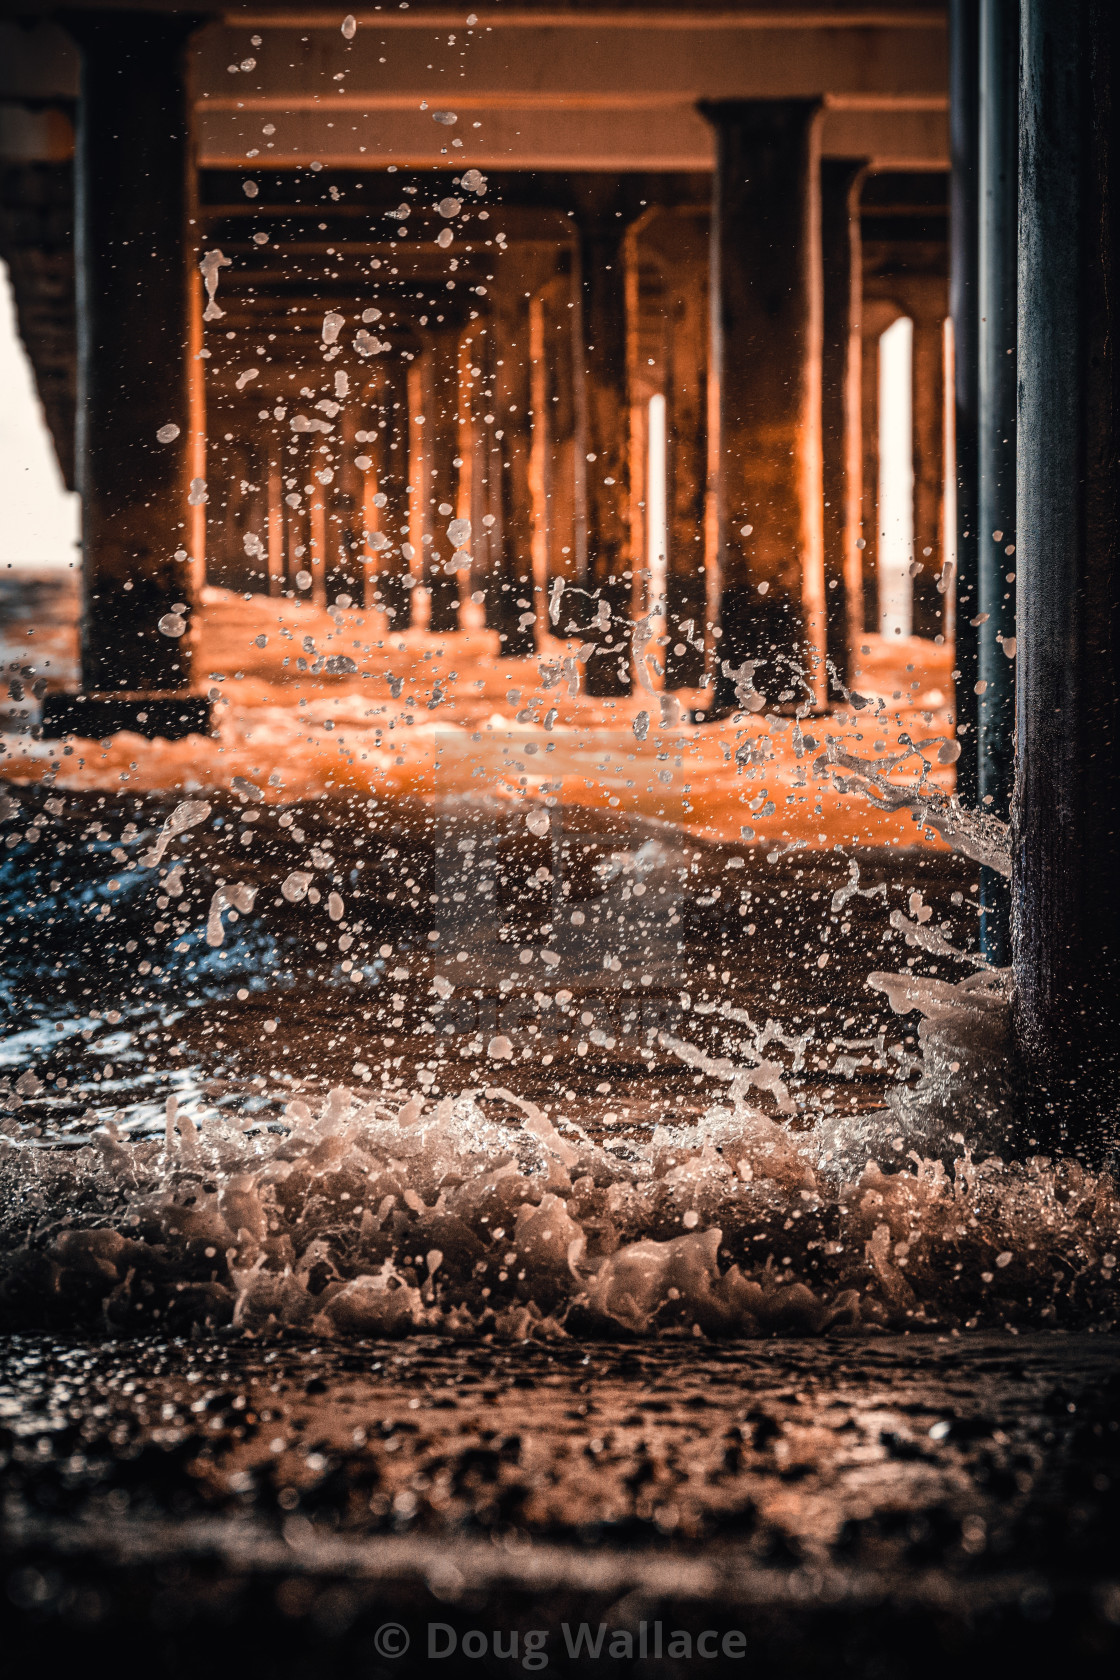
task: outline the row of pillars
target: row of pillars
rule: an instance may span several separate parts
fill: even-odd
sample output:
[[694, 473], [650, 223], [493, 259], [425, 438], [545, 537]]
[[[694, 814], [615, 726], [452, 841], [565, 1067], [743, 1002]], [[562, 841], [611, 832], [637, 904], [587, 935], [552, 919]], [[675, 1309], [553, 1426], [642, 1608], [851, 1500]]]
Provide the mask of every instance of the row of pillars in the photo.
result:
[[962, 675], [958, 704], [965, 748], [958, 766], [963, 799], [1011, 823], [1011, 879], [983, 871], [983, 939], [993, 963], [1013, 962], [1015, 1041], [1020, 1059], [1024, 1147], [1064, 1148], [1115, 1169], [1120, 1097], [1120, 354], [1120, 181], [1120, 11], [1108, 0], [951, 0], [952, 297], [955, 338], [959, 585], [957, 659]]
[[[670, 617], [693, 622], [715, 652], [714, 713], [736, 709], [735, 672], [752, 659], [810, 674], [819, 700], [826, 698], [823, 660], [831, 632], [842, 670], [863, 603], [853, 568], [857, 461], [846, 459], [859, 424], [848, 395], [857, 269], [851, 243], [853, 169], [830, 177], [838, 204], [821, 223], [820, 100], [776, 100], [705, 104], [717, 141], [711, 244], [711, 297], [703, 567], [692, 562], [671, 578]], [[79, 365], [78, 469], [83, 508], [82, 683], [87, 694], [176, 694], [189, 686], [189, 637], [167, 636], [167, 622], [189, 614], [191, 441], [189, 385], [199, 349], [191, 340], [187, 243], [190, 163], [187, 45], [193, 18], [73, 13], [83, 64], [76, 167]], [[617, 212], [617, 189], [580, 220], [581, 397], [583, 402], [585, 587], [595, 600], [586, 684], [598, 694], [624, 693], [631, 684], [629, 633], [633, 596], [630, 418], [627, 391], [627, 271], [622, 242], [632, 217]], [[533, 570], [527, 553], [510, 561], [504, 631], [509, 653], [532, 651], [532, 620], [517, 591]], [[524, 415], [532, 405], [527, 357], [506, 358], [498, 405]], [[506, 499], [526, 498], [528, 459], [500, 473]], [[841, 437], [825, 496], [822, 412]], [[450, 390], [430, 405], [436, 431], [455, 427], [456, 400]], [[831, 345], [826, 345], [822, 230], [830, 236]], [[506, 427], [505, 455], [530, 454], [531, 427]], [[453, 584], [432, 598], [433, 628], [450, 619]], [[531, 532], [532, 510], [511, 504], [504, 513], [510, 529]], [[149, 728], [167, 728], [167, 706], [149, 712]]]
[[[958, 794], [963, 802], [1005, 822], [1010, 818], [1014, 776], [1016, 605], [1019, 571], [1016, 510], [1019, 79], [1020, 0], [953, 0], [951, 40], [953, 188], [951, 206], [951, 309], [954, 326], [958, 584], [957, 603], [958, 730], [964, 747], [958, 765]], [[988, 959], [1002, 968], [1011, 961], [1011, 902], [1007, 879], [991, 868], [981, 870], [981, 945]]]
[[[705, 672], [704, 625], [721, 607], [706, 594], [714, 534], [707, 528], [707, 304], [700, 282], [708, 270], [708, 211], [693, 204], [658, 205], [658, 180], [639, 176], [627, 188], [644, 213], [617, 209], [617, 188], [592, 219], [585, 206], [576, 227], [555, 211], [561, 242], [514, 239], [501, 258], [501, 284], [484, 314], [472, 289], [433, 299], [423, 289], [385, 295], [377, 332], [390, 335], [391, 353], [364, 364], [351, 354], [344, 375], [347, 395], [329, 445], [315, 433], [286, 436], [290, 383], [310, 371], [296, 339], [247, 391], [234, 391], [229, 370], [211, 395], [215, 434], [231, 426], [235, 441], [223, 468], [229, 485], [215, 484], [219, 568], [212, 580], [279, 592], [297, 578], [320, 605], [339, 595], [388, 610], [394, 630], [420, 622], [441, 633], [478, 620], [465, 598], [483, 596], [485, 618], [511, 656], [531, 655], [539, 645], [551, 582], [586, 583], [587, 528], [576, 478], [603, 488], [597, 531], [608, 530], [616, 563], [599, 582], [615, 617], [643, 616], [652, 604], [647, 530], [648, 398], [653, 390], [665, 390], [667, 562], [662, 587], [670, 635], [663, 660], [666, 688], [697, 688]], [[861, 395], [859, 194], [864, 165], [832, 159], [820, 165], [823, 292], [819, 394], [822, 455], [825, 646], [841, 674], [864, 625], [866, 579], [860, 553], [861, 436], [869, 388]], [[929, 454], [940, 465], [940, 438], [927, 438], [931, 415], [939, 430], [938, 369], [930, 369], [926, 404], [915, 418]], [[608, 693], [626, 687], [630, 677], [625, 644], [620, 654], [587, 674]], [[762, 641], [767, 601], [748, 586], [746, 640]], [[586, 318], [594, 433], [583, 422], [589, 395], [575, 351]], [[471, 525], [470, 551], [451, 561], [446, 529], [451, 518]], [[786, 555], [786, 594], [802, 595], [801, 546], [795, 538]], [[919, 328], [941, 354], [942, 316]], [[329, 460], [334, 479], [319, 489], [312, 466]], [[732, 584], [721, 601], [725, 627], [738, 604]], [[269, 411], [275, 401], [285, 418], [272, 433]], [[224, 324], [241, 319], [227, 292]], [[761, 412], [748, 418], [757, 428], [772, 418]]]
[[[961, 715], [979, 749], [962, 753], [962, 788], [998, 816], [1011, 795], [1009, 672], [1016, 675], [1011, 918], [1017, 1029], [1031, 1135], [1097, 1149], [1113, 1129], [1120, 1092], [1120, 462], [1120, 216], [1115, 175], [1120, 12], [1109, 0], [1021, 0], [1018, 19], [1008, 0], [953, 0], [953, 208]], [[188, 403], [186, 19], [75, 13], [84, 62], [77, 163], [79, 342], [79, 466], [84, 514], [83, 682], [90, 691], [163, 691], [162, 707], [187, 717], [185, 645], [158, 628], [192, 603], [184, 581], [186, 451], [155, 440], [176, 412], [185, 435]], [[810, 101], [707, 107], [717, 138], [712, 255], [711, 467], [706, 514], [714, 532], [719, 578], [705, 579], [709, 622], [718, 598], [721, 663], [822, 645], [825, 617], [818, 109]], [[584, 283], [588, 452], [597, 458], [587, 484], [587, 577], [619, 621], [627, 556], [622, 265], [589, 233]], [[1001, 913], [994, 881], [985, 882], [986, 937], [998, 956]], [[619, 671], [604, 638], [599, 672]], [[151, 704], [151, 727], [169, 727]]]

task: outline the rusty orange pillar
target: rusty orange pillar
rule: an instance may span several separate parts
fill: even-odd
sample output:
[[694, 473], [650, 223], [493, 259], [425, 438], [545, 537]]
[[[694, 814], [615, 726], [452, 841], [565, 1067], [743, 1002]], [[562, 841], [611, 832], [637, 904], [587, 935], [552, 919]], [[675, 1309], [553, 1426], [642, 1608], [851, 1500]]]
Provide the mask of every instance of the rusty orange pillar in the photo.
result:
[[815, 687], [821, 677], [814, 654], [824, 653], [821, 422], [822, 295], [819, 216], [819, 100], [778, 99], [709, 102], [700, 107], [716, 133], [711, 272], [711, 377], [716, 381], [711, 486], [716, 508], [721, 579], [714, 714], [734, 709], [737, 695], [730, 673], [748, 659], [764, 661], [756, 681], [772, 699], [805, 695], [802, 675]]

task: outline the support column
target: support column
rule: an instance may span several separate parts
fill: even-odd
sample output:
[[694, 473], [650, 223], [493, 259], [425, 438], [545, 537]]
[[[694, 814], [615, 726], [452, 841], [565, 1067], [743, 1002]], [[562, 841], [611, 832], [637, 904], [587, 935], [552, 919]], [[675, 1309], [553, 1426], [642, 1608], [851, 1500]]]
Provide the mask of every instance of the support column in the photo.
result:
[[538, 640], [547, 628], [547, 603], [552, 547], [551, 509], [552, 495], [552, 441], [550, 423], [550, 387], [547, 335], [548, 310], [546, 296], [541, 291], [532, 298], [530, 306], [530, 390], [529, 394], [532, 434], [529, 472], [533, 527], [531, 573]]
[[312, 580], [310, 587], [310, 600], [316, 607], [325, 608], [327, 604], [327, 519], [325, 491], [319, 484], [315, 483], [309, 498], [309, 531], [308, 552], [304, 560], [304, 565]]
[[266, 545], [268, 576], [268, 593], [273, 596], [281, 596], [285, 582], [284, 565], [283, 470], [283, 459], [275, 444], [270, 451], [268, 463], [267, 500], [267, 532]]
[[459, 326], [447, 324], [430, 330], [425, 358], [425, 487], [422, 499], [426, 510], [424, 534], [432, 539], [423, 545], [425, 579], [430, 592], [429, 629], [439, 634], [459, 629], [459, 583], [456, 571], [446, 571], [455, 545], [446, 540], [448, 524], [457, 516], [459, 443]]
[[428, 449], [426, 435], [425, 368], [418, 356], [409, 363], [406, 376], [408, 425], [407, 466], [407, 535], [401, 544], [401, 586], [410, 592], [410, 622], [415, 628], [427, 628], [428, 601], [415, 595], [416, 588], [424, 583], [424, 552], [423, 537], [427, 528], [428, 496]]
[[861, 561], [862, 615], [859, 631], [861, 636], [869, 632], [878, 634], [880, 622], [879, 601], [878, 485], [879, 480], [878, 390], [879, 338], [883, 329], [881, 306], [865, 309], [861, 335], [861, 476], [860, 539], [864, 546], [859, 552]]
[[580, 267], [585, 355], [583, 388], [586, 407], [586, 445], [587, 589], [596, 594], [600, 623], [586, 632], [586, 639], [599, 645], [586, 666], [586, 692], [602, 697], [629, 694], [632, 684], [630, 660], [630, 619], [632, 603], [632, 560], [630, 552], [630, 462], [625, 239], [628, 219], [609, 202], [583, 211], [581, 223]]
[[570, 583], [580, 582], [577, 539], [579, 497], [576, 493], [576, 458], [578, 443], [576, 420], [576, 332], [573, 325], [573, 273], [562, 271], [542, 289], [541, 300], [544, 307], [544, 365], [539, 380], [546, 394], [546, 450], [547, 542], [547, 582], [559, 577]]
[[693, 268], [694, 290], [678, 293], [669, 354], [670, 388], [667, 394], [667, 486], [666, 629], [669, 640], [664, 652], [666, 689], [698, 687], [704, 674], [707, 609], [707, 575], [705, 565], [705, 503], [707, 484], [707, 361], [706, 260]]
[[[199, 18], [101, 11], [70, 14], [67, 21], [83, 52], [75, 171], [78, 352], [77, 475], [82, 498], [83, 600], [81, 652], [83, 694], [105, 700], [53, 697], [44, 712], [44, 734], [72, 731], [100, 735], [123, 727], [175, 737], [208, 726], [209, 707], [186, 694], [191, 676], [191, 570], [187, 554], [189, 275], [186, 249], [189, 142], [186, 43]], [[123, 695], [145, 696], [133, 707]]]
[[361, 599], [364, 586], [361, 563], [361, 538], [360, 523], [362, 499], [360, 478], [354, 472], [349, 462], [336, 460], [336, 477], [326, 496], [325, 545], [326, 568], [325, 573], [326, 602], [332, 606], [339, 597], [346, 596], [352, 601]]
[[860, 534], [862, 455], [861, 424], [861, 377], [862, 249], [859, 215], [859, 196], [867, 166], [864, 160], [828, 159], [821, 163], [821, 230], [823, 285], [822, 424], [822, 455], [826, 646], [830, 660], [843, 683], [851, 682], [853, 656], [863, 629], [863, 584], [860, 552], [855, 546]]
[[[1014, 660], [1007, 655], [1015, 646], [1015, 584], [1007, 575], [1016, 573], [1017, 209], [1019, 0], [981, 0], [980, 37], [981, 111], [979, 145], [980, 187], [979, 258], [979, 502], [978, 525], [979, 564], [978, 697], [978, 792], [982, 808], [1005, 821], [1009, 818], [1014, 768]], [[1010, 898], [1006, 880], [988, 868], [981, 871], [981, 945], [986, 956], [1001, 967], [1010, 961]]]
[[558, 274], [544, 289], [544, 382], [547, 394], [547, 439], [548, 553], [549, 581], [558, 576], [572, 582], [583, 581], [579, 576], [577, 525], [581, 499], [577, 494], [577, 406], [575, 384], [575, 335], [571, 305], [574, 282], [571, 272]]
[[912, 380], [913, 405], [914, 531], [914, 565], [912, 604], [912, 634], [931, 640], [944, 633], [944, 594], [938, 590], [943, 522], [944, 476], [943, 310], [929, 311], [923, 296], [922, 307], [913, 307]]
[[490, 411], [487, 379], [489, 332], [484, 319], [471, 321], [459, 344], [459, 454], [464, 464], [459, 470], [458, 516], [470, 522], [471, 565], [461, 575], [461, 590], [471, 595], [472, 609], [467, 618], [467, 627], [475, 628], [486, 622], [486, 600], [490, 585], [492, 526], [488, 525], [490, 429], [484, 424], [483, 415]]
[[[707, 446], [708, 270], [710, 239], [708, 206], [660, 208], [646, 217], [638, 248], [654, 261], [660, 278], [660, 298], [647, 304], [647, 315], [656, 309], [659, 337], [653, 340], [647, 320], [640, 343], [653, 348], [659, 364], [652, 371], [655, 388], [660, 384], [666, 403], [666, 486], [665, 626], [668, 640], [663, 653], [665, 689], [699, 688], [705, 667], [705, 630], [708, 617], [705, 560], [705, 504], [707, 484]], [[648, 358], [638, 354], [639, 373]]]
[[1029, 1137], [1099, 1161], [1116, 1138], [1120, 1071], [1120, 495], [1120, 296], [1116, 284], [1120, 243], [1120, 14], [1110, 0], [1023, 0], [1020, 101], [1018, 356], [1018, 545], [1017, 774], [1013, 820], [1013, 900], [1016, 1027], [1029, 1103]]
[[975, 627], [970, 622], [978, 613], [978, 395], [979, 311], [978, 302], [979, 0], [950, 0], [950, 144], [952, 167], [950, 183], [950, 313], [953, 324], [957, 524], [956, 632], [955, 657], [957, 669], [955, 711], [962, 749], [957, 764], [957, 793], [970, 806], [978, 797], [977, 697], [978, 647]]
[[824, 570], [822, 517], [821, 404], [822, 311], [819, 206], [819, 100], [762, 100], [713, 102], [700, 107], [718, 136], [713, 207], [711, 287], [711, 371], [718, 383], [719, 435], [715, 440], [722, 582], [717, 678], [711, 711], [717, 714], [737, 706], [734, 681], [722, 671], [752, 658], [766, 661], [760, 680], [771, 696], [799, 687], [792, 673], [807, 669], [809, 649], [823, 653]]
[[[469, 535], [461, 546], [473, 557], [459, 573], [460, 598], [464, 605], [473, 592], [473, 576], [481, 518], [478, 502], [476, 428], [473, 399], [474, 379], [471, 369], [475, 363], [475, 333], [469, 328], [459, 337], [457, 348], [456, 457], [460, 463], [457, 472], [456, 518], [467, 522]], [[464, 628], [471, 628], [474, 611], [470, 608], [465, 624], [462, 616], [460, 622]]]
[[532, 443], [530, 416], [530, 316], [521, 269], [507, 256], [503, 276], [505, 283], [490, 325], [490, 353], [492, 357], [495, 425], [489, 429], [491, 441], [488, 474], [498, 533], [497, 566], [487, 590], [487, 622], [498, 629], [502, 653], [511, 657], [532, 657], [536, 647], [532, 565], [533, 545], [533, 503], [530, 474]]
[[407, 366], [397, 348], [378, 363], [375, 388], [367, 413], [366, 442], [372, 456], [374, 485], [368, 495], [369, 507], [365, 526], [367, 550], [376, 555], [377, 570], [367, 581], [367, 604], [378, 605], [386, 612], [390, 630], [395, 631], [410, 627], [412, 590], [404, 586], [404, 577], [410, 575], [408, 563], [401, 555], [402, 528], [408, 519], [409, 418]]

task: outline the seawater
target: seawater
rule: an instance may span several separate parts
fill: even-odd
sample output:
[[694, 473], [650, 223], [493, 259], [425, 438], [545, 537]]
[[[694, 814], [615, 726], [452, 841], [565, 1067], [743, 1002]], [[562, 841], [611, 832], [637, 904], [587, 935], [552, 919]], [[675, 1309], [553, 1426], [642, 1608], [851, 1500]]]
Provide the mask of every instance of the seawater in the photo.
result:
[[[135, 876], [156, 880], [173, 939], [195, 892], [194, 932], [175, 946], [220, 989], [285, 967], [278, 946], [251, 942], [268, 886], [283, 914], [304, 910], [354, 956], [334, 952], [363, 1082], [287, 1077], [286, 1098], [264, 1113], [259, 1092], [299, 1011], [299, 972], [289, 965], [287, 1023], [270, 1018], [259, 1073], [233, 1084], [215, 1109], [185, 1099], [181, 1080], [171, 1091], [156, 1047], [132, 1083], [148, 1082], [142, 1120], [102, 1102], [63, 1129], [32, 1125], [20, 1106], [39, 1086], [9, 1042], [11, 1112], [0, 1148], [0, 1316], [10, 1325], [94, 1324], [118, 1333], [185, 1325], [264, 1336], [296, 1330], [318, 1338], [429, 1333], [450, 1337], [731, 1336], [930, 1327], [1112, 1325], [1120, 1206], [1111, 1178], [1050, 1157], [1008, 1158], [1015, 1092], [1009, 1049], [1010, 977], [954, 941], [916, 888], [891, 910], [887, 881], [864, 880], [855, 855], [831, 893], [811, 893], [826, 938], [848, 930], [853, 913], [878, 919], [892, 950], [917, 952], [906, 969], [871, 969], [862, 1039], [829, 1028], [833, 1073], [862, 1062], [883, 1070], [889, 1033], [921, 1023], [892, 1047], [894, 1076], [867, 1102], [827, 1101], [798, 1076], [825, 1036], [797, 1004], [811, 982], [828, 987], [827, 953], [775, 968], [773, 1017], [744, 1008], [715, 962], [703, 1003], [666, 934], [688, 919], [681, 879], [703, 854], [672, 828], [621, 830], [595, 852], [575, 946], [566, 949], [556, 924], [570, 908], [578, 845], [546, 806], [502, 815], [530, 850], [518, 866], [545, 919], [518, 954], [536, 963], [535, 1010], [602, 1024], [606, 985], [630, 985], [616, 952], [663, 987], [693, 985], [646, 1035], [640, 1123], [628, 1124], [567, 1085], [576, 1059], [513, 1043], [506, 1031], [471, 1028], [456, 1060], [427, 1060], [417, 1078], [394, 1074], [421, 1006], [392, 989], [421, 974], [432, 1013], [459, 991], [449, 961], [412, 949], [402, 937], [362, 968], [363, 927], [336, 858], [321, 854], [310, 871], [279, 864], [232, 881], [226, 856], [207, 873], [198, 850], [211, 803], [192, 798], [171, 806], [161, 822], [94, 823], [106, 867], [134, 846]], [[891, 766], [823, 753], [819, 772], [853, 775], [871, 800], [909, 806], [973, 859], [1007, 867], [999, 826], [970, 817], [945, 795], [888, 781]], [[743, 947], [766, 898], [735, 856], [720, 864]], [[481, 860], [477, 809], [454, 850], [465, 882], [514, 867]], [[483, 900], [463, 892], [475, 964], [514, 962], [514, 950], [485, 950]], [[666, 1061], [693, 1071], [695, 1100], [664, 1095]], [[416, 865], [381, 823], [381, 842], [398, 880]], [[601, 1025], [588, 1025], [580, 1053], [616, 1043]], [[962, 981], [918, 969], [946, 964], [975, 969]], [[580, 996], [560, 985], [583, 962]], [[537, 1098], [526, 1096], [525, 1057], [536, 1075]]]

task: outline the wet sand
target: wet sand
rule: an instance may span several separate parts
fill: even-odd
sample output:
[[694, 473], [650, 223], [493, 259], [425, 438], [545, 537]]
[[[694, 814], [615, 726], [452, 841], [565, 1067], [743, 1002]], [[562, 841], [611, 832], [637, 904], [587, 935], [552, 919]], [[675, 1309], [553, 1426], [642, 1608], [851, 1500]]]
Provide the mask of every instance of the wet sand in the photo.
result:
[[[697, 1672], [872, 1676], [1001, 1673], [1046, 1660], [1082, 1674], [1112, 1673], [1120, 1641], [1120, 1555], [1117, 1501], [1120, 1346], [1110, 1337], [1006, 1334], [777, 1341], [715, 1348], [672, 1339], [636, 1346], [444, 1346], [430, 1338], [339, 1346], [13, 1337], [0, 1366], [5, 1495], [2, 1560], [8, 1657], [48, 1664], [100, 1658], [171, 1672], [308, 1674], [524, 1673], [525, 1632], [544, 1630], [548, 1673], [686, 1676]], [[743, 1657], [669, 1657], [670, 1633], [743, 1632]], [[600, 1661], [567, 1655], [581, 1623], [609, 1629]], [[473, 1630], [489, 1636], [486, 1656], [427, 1657]], [[382, 1654], [387, 1624], [404, 1628], [412, 1645], [406, 1661]], [[493, 1630], [522, 1636], [517, 1660], [494, 1658]]]
[[860, 654], [853, 697], [831, 684], [829, 712], [810, 711], [809, 688], [770, 665], [759, 668], [757, 708], [697, 726], [710, 695], [702, 688], [664, 695], [649, 653], [632, 695], [608, 702], [586, 694], [578, 639], [545, 634], [536, 659], [510, 659], [501, 653], [496, 633], [479, 627], [439, 636], [418, 628], [392, 634], [381, 615], [357, 607], [315, 608], [306, 602], [204, 589], [195, 630], [195, 691], [213, 700], [212, 732], [173, 743], [126, 732], [100, 740], [40, 741], [36, 732], [41, 694], [76, 683], [76, 602], [71, 574], [13, 574], [0, 580], [0, 655], [10, 671], [3, 774], [15, 783], [51, 782], [58, 789], [194, 792], [229, 788], [236, 777], [258, 784], [267, 803], [322, 797], [468, 799], [483, 794], [513, 805], [533, 802], [672, 823], [703, 839], [800, 848], [941, 846], [938, 835], [915, 814], [870, 802], [841, 770], [816, 765], [821, 754], [853, 753], [892, 783], [924, 781], [936, 796], [951, 793], [954, 779], [951, 650], [915, 637], [896, 643], [869, 634]]

